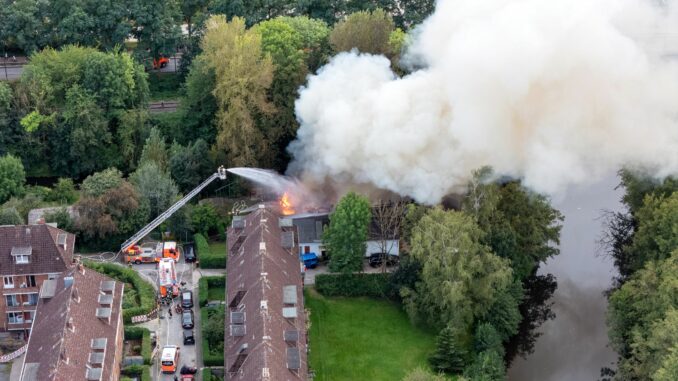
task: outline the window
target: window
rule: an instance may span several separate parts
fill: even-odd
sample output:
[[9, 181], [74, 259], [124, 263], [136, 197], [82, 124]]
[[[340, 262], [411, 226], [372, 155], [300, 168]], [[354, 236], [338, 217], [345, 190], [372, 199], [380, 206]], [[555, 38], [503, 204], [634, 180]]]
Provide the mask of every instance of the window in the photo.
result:
[[31, 257], [27, 255], [17, 255], [15, 256], [16, 260], [16, 264], [27, 264], [30, 262], [29, 258]]
[[19, 305], [19, 301], [17, 297], [17, 295], [6, 295], [6, 305], [9, 307], [15, 307]]
[[8, 314], [7, 312], [8, 318], [8, 322], [11, 324], [16, 324], [23, 323], [23, 314], [20, 312], [9, 312]]
[[27, 287], [36, 287], [36, 283], [35, 276], [33, 275], [27, 275], [26, 278], [26, 283]]
[[24, 322], [26, 323], [30, 323], [33, 321], [34, 313], [33, 311], [28, 311], [24, 312]]
[[25, 302], [25, 305], [35, 306], [38, 302], [38, 293], [34, 293], [32, 294], [28, 294], [27, 302]]
[[3, 276], [4, 284], [4, 288], [14, 288], [13, 277], [9, 276], [5, 276], [4, 278]]

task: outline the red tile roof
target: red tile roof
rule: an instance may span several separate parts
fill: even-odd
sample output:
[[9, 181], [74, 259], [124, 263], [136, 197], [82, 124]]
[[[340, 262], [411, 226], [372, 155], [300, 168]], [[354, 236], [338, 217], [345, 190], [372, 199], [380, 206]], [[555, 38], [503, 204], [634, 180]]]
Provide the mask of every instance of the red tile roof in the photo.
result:
[[[0, 275], [17, 275], [34, 274], [57, 273], [65, 271], [72, 263], [75, 240], [74, 235], [45, 224], [34, 225], [0, 226]], [[31, 247], [30, 263], [25, 264], [17, 264], [11, 253], [13, 247]], [[59, 234], [66, 234], [66, 249], [58, 245], [57, 241]]]
[[[124, 285], [91, 269], [84, 268], [82, 272], [74, 269], [65, 273], [56, 280], [56, 292], [52, 298], [40, 298], [29, 341], [25, 361], [27, 367], [38, 363], [35, 381], [85, 380], [89, 357], [92, 350], [92, 339], [106, 338], [102, 376], [101, 380], [109, 380], [114, 370], [116, 344], [122, 323], [121, 315], [122, 311], [121, 304]], [[99, 303], [102, 282], [114, 282], [110, 321], [96, 317], [96, 309], [102, 307]], [[66, 282], [72, 276], [72, 286]]]
[[[306, 320], [303, 301], [303, 287], [297, 247], [282, 248], [283, 232], [279, 225], [279, 217], [272, 208], [259, 208], [246, 217], [242, 229], [229, 229], [228, 238], [229, 256], [227, 273], [227, 305], [225, 349], [225, 369], [228, 380], [294, 381], [307, 379], [306, 332]], [[245, 312], [244, 324], [246, 331], [245, 336], [231, 336], [230, 331], [230, 312]], [[296, 305], [284, 304], [283, 290], [285, 286], [292, 286], [296, 288], [289, 296], [296, 296]], [[299, 370], [288, 369], [288, 356], [296, 352], [299, 354], [298, 359]], [[297, 331], [298, 341], [285, 342], [285, 331]], [[296, 318], [287, 318], [283, 316], [283, 308], [296, 308]], [[239, 292], [245, 294], [239, 302], [233, 302]], [[243, 354], [238, 360], [239, 353]]]

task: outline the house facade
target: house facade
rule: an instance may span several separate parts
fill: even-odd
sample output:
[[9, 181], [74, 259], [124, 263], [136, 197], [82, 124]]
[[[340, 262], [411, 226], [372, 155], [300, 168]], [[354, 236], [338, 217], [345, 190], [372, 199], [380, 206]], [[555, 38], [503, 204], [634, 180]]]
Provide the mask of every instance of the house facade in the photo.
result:
[[[329, 213], [309, 213], [294, 215], [286, 218], [288, 224], [295, 226], [298, 232], [299, 242], [299, 254], [314, 253], [321, 258], [327, 255], [326, 250], [322, 243], [322, 235], [329, 225]], [[398, 235], [394, 234], [390, 235], [395, 239], [380, 239], [380, 237], [378, 225], [373, 218], [371, 222], [366, 243], [365, 258], [376, 253], [387, 253], [398, 257], [400, 249]]]
[[54, 280], [72, 265], [75, 236], [71, 234], [46, 224], [34, 225], [0, 226], [0, 276], [3, 282], [0, 291], [0, 331], [10, 331], [26, 337], [29, 335], [32, 323], [36, 315], [36, 309], [39, 299], [39, 292], [42, 285], [46, 280]]
[[85, 267], [78, 265], [55, 278], [44, 281], [40, 291], [37, 310], [22, 367], [20, 381], [58, 381], [75, 380], [98, 381], [119, 381], [123, 352], [123, 342], [124, 336], [122, 314], [122, 304], [124, 284]]
[[297, 236], [295, 226], [284, 226], [275, 208], [262, 204], [246, 217], [234, 220], [232, 227], [228, 231], [227, 303], [224, 352], [225, 380], [260, 381], [295, 381], [308, 379], [306, 319], [304, 307], [301, 265], [298, 257]]

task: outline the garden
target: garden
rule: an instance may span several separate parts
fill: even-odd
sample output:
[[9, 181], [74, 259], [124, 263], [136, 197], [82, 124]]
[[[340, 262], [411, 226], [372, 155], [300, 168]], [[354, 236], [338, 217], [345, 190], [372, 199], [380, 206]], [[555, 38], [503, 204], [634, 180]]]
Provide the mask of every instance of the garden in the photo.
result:
[[322, 296], [313, 289], [306, 289], [305, 294], [306, 308], [310, 310], [311, 320], [309, 334], [309, 365], [315, 374], [315, 380], [348, 380], [367, 379], [377, 381], [401, 380], [410, 370], [419, 367], [429, 368], [427, 357], [435, 348], [435, 334], [413, 326], [398, 304], [385, 300], [378, 300], [364, 297], [354, 298]]
[[224, 366], [224, 354], [225, 306], [222, 304], [215, 306], [208, 307], [206, 302], [215, 300], [220, 301], [225, 301], [225, 276], [206, 276], [199, 279], [199, 300], [202, 325], [202, 341], [203, 361], [205, 366]]

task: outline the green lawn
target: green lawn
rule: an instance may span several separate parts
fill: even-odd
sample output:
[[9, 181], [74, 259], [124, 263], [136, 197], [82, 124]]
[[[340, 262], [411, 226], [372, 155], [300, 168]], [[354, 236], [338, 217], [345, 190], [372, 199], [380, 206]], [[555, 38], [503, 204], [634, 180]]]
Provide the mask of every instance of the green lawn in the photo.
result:
[[209, 241], [209, 245], [210, 251], [213, 255], [225, 255], [226, 251], [226, 242], [214, 241]]
[[413, 327], [405, 314], [398, 305], [391, 302], [364, 298], [326, 298], [311, 289], [305, 291], [305, 306], [311, 311], [310, 344], [309, 364], [316, 374], [315, 380], [321, 381], [366, 380], [381, 381], [397, 381], [402, 379], [408, 371], [418, 366], [428, 367], [427, 358], [428, 354], [433, 351], [435, 339], [432, 333]]
[[208, 290], [208, 301], [215, 300], [219, 300], [224, 301], [225, 299], [225, 287], [209, 287]]

